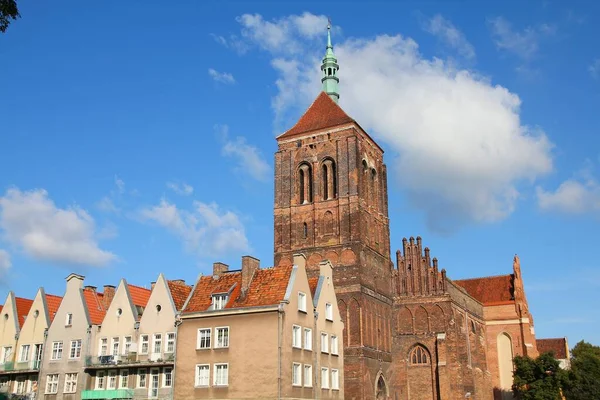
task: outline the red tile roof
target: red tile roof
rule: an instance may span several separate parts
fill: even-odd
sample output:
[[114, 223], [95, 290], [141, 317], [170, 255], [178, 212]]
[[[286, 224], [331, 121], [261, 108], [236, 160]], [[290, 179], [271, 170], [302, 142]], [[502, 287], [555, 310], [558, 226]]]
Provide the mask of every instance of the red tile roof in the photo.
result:
[[141, 287], [129, 284], [128, 283], [128, 288], [132, 301], [135, 306], [146, 307], [151, 294], [151, 290]]
[[315, 100], [303, 115], [293, 127], [277, 138], [286, 138], [298, 134], [331, 127], [355, 121], [345, 113], [338, 104], [333, 101], [325, 92], [321, 92]]
[[514, 301], [514, 277], [512, 274], [506, 275], [459, 280], [452, 281], [456, 284], [465, 289], [467, 293], [485, 305], [497, 305], [511, 303]]
[[46, 303], [50, 320], [50, 324], [53, 320], [56, 313], [57, 312], [62, 300], [62, 297], [48, 294], [46, 294]]
[[537, 339], [536, 342], [538, 350], [540, 354], [548, 352], [553, 352], [555, 359], [564, 359], [568, 358], [567, 353], [567, 347], [566, 338], [549, 338], [547, 339]]
[[175, 306], [178, 311], [181, 311], [192, 289], [192, 287], [188, 285], [183, 282], [177, 281], [167, 281], [168, 287]]
[[256, 270], [249, 288], [244, 298], [240, 297], [241, 289], [241, 272], [239, 271], [224, 273], [217, 280], [210, 276], [205, 276], [200, 279], [195, 288], [191, 296], [189, 303], [183, 312], [188, 313], [199, 312], [208, 310], [212, 303], [212, 294], [228, 292], [233, 287], [229, 301], [225, 308], [236, 308], [275, 305], [284, 299], [290, 276], [292, 270], [292, 266], [280, 266], [272, 268]]
[[32, 304], [33, 304], [33, 300], [17, 297], [15, 297], [17, 316], [20, 328], [22, 327], [25, 321], [25, 319], [28, 314]]
[[319, 279], [319, 277], [312, 277], [314, 278], [309, 278], [308, 280], [311, 293], [311, 295], [314, 299], [315, 294]]
[[84, 289], [83, 292], [87, 308], [90, 316], [91, 322], [94, 325], [100, 325], [105, 317], [106, 311], [103, 306], [102, 299], [104, 294], [98, 293], [92, 289]]

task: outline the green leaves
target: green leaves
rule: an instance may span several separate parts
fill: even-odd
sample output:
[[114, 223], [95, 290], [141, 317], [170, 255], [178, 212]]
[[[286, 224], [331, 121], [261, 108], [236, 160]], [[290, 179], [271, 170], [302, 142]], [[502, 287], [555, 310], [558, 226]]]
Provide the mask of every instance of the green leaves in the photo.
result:
[[11, 20], [15, 20], [20, 17], [18, 10], [17, 5], [15, 0], [0, 0], [0, 32], [4, 33], [10, 24]]
[[551, 353], [545, 353], [534, 359], [527, 357], [516, 356], [514, 360], [515, 368], [514, 374], [513, 389], [514, 394], [522, 400], [561, 400], [561, 387], [565, 375], [564, 371], [560, 369], [559, 362], [555, 359]]

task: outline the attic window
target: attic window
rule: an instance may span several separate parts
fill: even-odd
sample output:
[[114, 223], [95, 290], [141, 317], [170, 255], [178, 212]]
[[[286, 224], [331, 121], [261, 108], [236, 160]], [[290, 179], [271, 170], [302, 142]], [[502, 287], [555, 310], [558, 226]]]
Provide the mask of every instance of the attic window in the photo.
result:
[[4, 314], [4, 319], [7, 320], [8, 320], [9, 317], [7, 313]]
[[157, 304], [156, 307], [157, 312], [160, 312], [162, 308], [163, 307], [159, 304]]
[[36, 318], [39, 316], [39, 311], [37, 310], [35, 310], [33, 315], [35, 319]]
[[121, 316], [123, 312], [124, 311], [120, 308], [118, 308], [117, 311], [117, 316]]
[[212, 296], [212, 302], [213, 310], [219, 310], [224, 309], [227, 303], [228, 299], [228, 295], [226, 294], [217, 294]]

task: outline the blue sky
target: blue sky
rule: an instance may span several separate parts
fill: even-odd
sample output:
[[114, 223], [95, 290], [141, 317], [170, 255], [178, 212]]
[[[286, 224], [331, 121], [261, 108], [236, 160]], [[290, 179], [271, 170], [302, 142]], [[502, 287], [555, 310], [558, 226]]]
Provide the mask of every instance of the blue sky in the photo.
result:
[[170, 278], [193, 282], [199, 273], [210, 273], [213, 261], [224, 261], [237, 269], [242, 254], [253, 254], [267, 267], [273, 263], [273, 155], [276, 150], [275, 136], [291, 126], [320, 91], [318, 64], [324, 52], [326, 16], [332, 17], [334, 49], [340, 64], [340, 104], [385, 148], [388, 168], [392, 249], [401, 247], [401, 238], [420, 235], [452, 279], [512, 273], [512, 256], [518, 253], [538, 337], [568, 337], [572, 346], [582, 338], [600, 344], [600, 313], [597, 308], [600, 268], [593, 249], [599, 235], [600, 89], [599, 5], [592, 2], [384, 2], [364, 4], [357, 2], [179, 2], [165, 7], [164, 2], [46, 3], [19, 2], [22, 16], [0, 38], [0, 72], [4, 78], [0, 100], [0, 257], [2, 299], [12, 289], [19, 296], [32, 298], [40, 285], [52, 294], [64, 293], [64, 279], [71, 271], [84, 274], [88, 285], [116, 284], [122, 276], [135, 285], [148, 285], [162, 271]]

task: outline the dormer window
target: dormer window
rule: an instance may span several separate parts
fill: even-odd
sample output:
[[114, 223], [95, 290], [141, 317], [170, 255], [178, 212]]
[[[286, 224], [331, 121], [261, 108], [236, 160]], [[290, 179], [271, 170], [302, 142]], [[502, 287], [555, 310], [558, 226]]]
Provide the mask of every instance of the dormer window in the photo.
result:
[[219, 310], [224, 309], [228, 301], [228, 295], [226, 294], [217, 294], [212, 296], [212, 302], [213, 310]]

